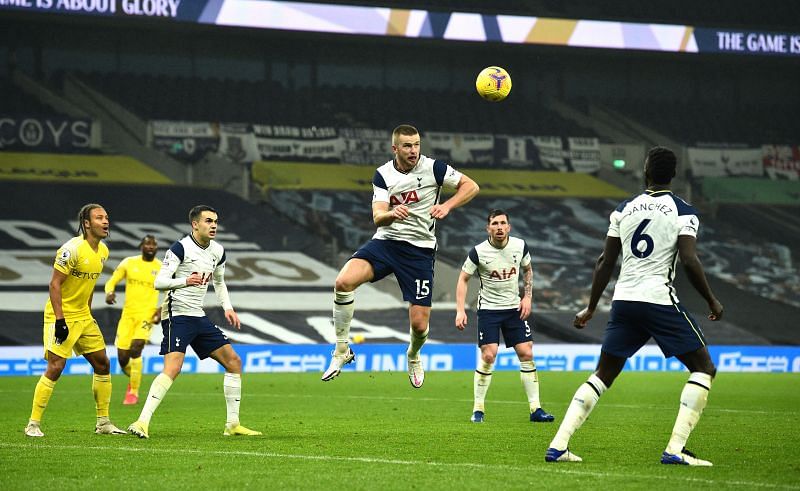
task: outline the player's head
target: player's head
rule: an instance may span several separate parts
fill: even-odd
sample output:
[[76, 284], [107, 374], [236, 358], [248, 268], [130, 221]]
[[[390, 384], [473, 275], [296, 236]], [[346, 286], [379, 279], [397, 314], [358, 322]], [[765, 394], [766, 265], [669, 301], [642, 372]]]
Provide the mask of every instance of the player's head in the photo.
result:
[[140, 242], [139, 246], [142, 253], [143, 259], [147, 261], [152, 261], [157, 253], [158, 247], [157, 241], [154, 235], [148, 234], [143, 237]]
[[492, 209], [487, 218], [487, 225], [486, 229], [492, 242], [495, 244], [504, 244], [508, 239], [511, 228], [510, 221], [507, 212], [501, 209]]
[[215, 237], [218, 224], [218, 213], [214, 208], [207, 205], [197, 205], [190, 210], [189, 215], [192, 228], [192, 234], [197, 241], [204, 244], [208, 242]]
[[409, 169], [417, 164], [420, 153], [420, 136], [418, 131], [414, 126], [402, 124], [396, 127], [392, 133], [392, 149], [396, 157], [396, 163], [402, 168]]
[[94, 203], [90, 203], [83, 206], [78, 213], [78, 234], [86, 238], [93, 237], [98, 239], [102, 239], [107, 237], [109, 233], [109, 217], [102, 205]]
[[665, 147], [656, 146], [648, 150], [645, 162], [645, 177], [646, 185], [654, 184], [663, 185], [669, 185], [676, 174], [677, 159], [673, 151]]

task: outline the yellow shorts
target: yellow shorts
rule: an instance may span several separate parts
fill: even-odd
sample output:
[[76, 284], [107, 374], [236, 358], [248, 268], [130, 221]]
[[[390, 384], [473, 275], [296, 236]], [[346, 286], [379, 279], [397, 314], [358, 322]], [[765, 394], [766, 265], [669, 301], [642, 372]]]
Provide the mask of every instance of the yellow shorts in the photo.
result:
[[152, 324], [150, 320], [152, 316], [146, 318], [123, 315], [118, 324], [115, 345], [118, 349], [129, 350], [133, 340], [143, 340], [146, 342], [150, 339]]
[[104, 351], [106, 347], [102, 333], [95, 319], [91, 318], [76, 320], [67, 320], [67, 325], [69, 332], [67, 339], [60, 345], [55, 344], [54, 329], [55, 322], [45, 322], [43, 331], [44, 357], [47, 360], [47, 352], [49, 351], [60, 357], [67, 359], [71, 358], [73, 353], [78, 356], [99, 351]]

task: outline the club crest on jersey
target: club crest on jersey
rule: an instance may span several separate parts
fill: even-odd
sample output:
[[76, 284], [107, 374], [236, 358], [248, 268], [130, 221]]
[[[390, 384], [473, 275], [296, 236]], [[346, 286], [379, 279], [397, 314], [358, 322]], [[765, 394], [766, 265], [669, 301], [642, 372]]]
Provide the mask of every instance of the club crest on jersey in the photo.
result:
[[419, 202], [420, 200], [416, 191], [412, 190], [413, 191], [402, 192], [398, 195], [394, 195], [390, 197], [390, 204], [394, 206], [405, 204], [409, 204]]
[[503, 269], [499, 271], [497, 270], [492, 270], [491, 275], [490, 273], [490, 278], [500, 280], [504, 280], [513, 277], [517, 275], [517, 271], [515, 267], [513, 267], [509, 270]]

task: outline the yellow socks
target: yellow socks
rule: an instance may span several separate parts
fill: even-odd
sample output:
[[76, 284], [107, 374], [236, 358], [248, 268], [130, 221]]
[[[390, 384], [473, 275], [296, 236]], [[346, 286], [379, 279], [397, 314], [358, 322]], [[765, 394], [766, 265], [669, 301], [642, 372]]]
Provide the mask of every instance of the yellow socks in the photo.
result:
[[108, 417], [112, 388], [111, 379], [111, 375], [103, 375], [93, 374], [92, 390], [96, 404], [97, 417]]
[[30, 419], [34, 421], [41, 421], [44, 412], [52, 395], [56, 382], [50, 380], [43, 375], [42, 375], [37, 383], [34, 394], [31, 414]]

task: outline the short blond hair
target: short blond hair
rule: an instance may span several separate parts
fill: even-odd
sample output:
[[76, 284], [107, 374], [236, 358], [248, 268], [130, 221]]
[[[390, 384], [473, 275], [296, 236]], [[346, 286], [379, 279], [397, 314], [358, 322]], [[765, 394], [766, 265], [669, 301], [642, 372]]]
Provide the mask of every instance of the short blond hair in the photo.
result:
[[409, 136], [418, 135], [419, 131], [413, 126], [405, 124], [401, 124], [394, 129], [392, 133], [392, 144], [396, 144], [399, 135]]

